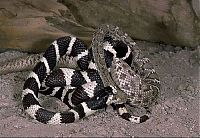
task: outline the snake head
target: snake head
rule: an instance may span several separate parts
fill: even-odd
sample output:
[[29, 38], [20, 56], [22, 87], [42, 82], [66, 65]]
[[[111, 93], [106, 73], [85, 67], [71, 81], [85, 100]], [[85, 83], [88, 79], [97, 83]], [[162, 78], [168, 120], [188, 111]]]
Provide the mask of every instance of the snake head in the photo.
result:
[[102, 109], [107, 107], [107, 105], [108, 105], [112, 102], [113, 96], [113, 92], [114, 90], [112, 86], [109, 86], [105, 87], [106, 88], [100, 90], [96, 93], [94, 97], [91, 98], [88, 102], [88, 106], [93, 110]]

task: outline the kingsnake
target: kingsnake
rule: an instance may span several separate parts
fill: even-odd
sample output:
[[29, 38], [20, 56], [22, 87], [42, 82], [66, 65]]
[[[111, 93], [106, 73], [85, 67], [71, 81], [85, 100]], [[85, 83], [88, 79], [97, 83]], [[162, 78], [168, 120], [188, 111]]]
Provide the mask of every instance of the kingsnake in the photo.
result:
[[[92, 52], [92, 47], [89, 50], [81, 40], [73, 36], [65, 36], [57, 39], [51, 44], [26, 80], [23, 88], [22, 99], [24, 110], [33, 118], [40, 122], [47, 124], [51, 124], [72, 123], [84, 117], [88, 116], [101, 109], [105, 108], [109, 105], [112, 105], [122, 118], [135, 123], [140, 123], [146, 121], [149, 117], [148, 113], [139, 117], [131, 115], [126, 109], [125, 104], [135, 105], [135, 100], [128, 98], [125, 102], [119, 101], [120, 97], [114, 98], [117, 94], [116, 87], [111, 85], [105, 87], [93, 56], [93, 54], [99, 54]], [[150, 87], [150, 91], [146, 93], [146, 98], [150, 93], [151, 97], [157, 97], [159, 90], [159, 81], [156, 73], [152, 69], [147, 76], [143, 77], [147, 80], [146, 85], [141, 84], [143, 80], [140, 80], [140, 76], [144, 71], [142, 72], [138, 69], [143, 69], [146, 62], [146, 59], [133, 59], [139, 56], [135, 54], [129, 46], [121, 40], [118, 40], [108, 33], [104, 34], [101, 44], [104, 50], [103, 58], [105, 59], [106, 67], [104, 67], [119, 86], [125, 93], [127, 95], [139, 98], [143, 100], [141, 90], [145, 90]], [[64, 112], [53, 112], [45, 109], [39, 104], [38, 93], [55, 97], [59, 99], [67, 105], [70, 109]], [[77, 69], [65, 68], [54, 69], [60, 58], [67, 55], [68, 56], [77, 62], [78, 67]], [[109, 32], [111, 27], [106, 25], [106, 32]], [[129, 90], [137, 91], [137, 93], [128, 93]], [[94, 45], [98, 40], [93, 40], [92, 44]], [[150, 73], [157, 77], [152, 79]], [[102, 30], [102, 26], [96, 31]], [[131, 67], [134, 65], [136, 70]], [[137, 80], [137, 83], [132, 81]], [[133, 63], [137, 60], [138, 62]], [[143, 64], [138, 64], [140, 62]]]

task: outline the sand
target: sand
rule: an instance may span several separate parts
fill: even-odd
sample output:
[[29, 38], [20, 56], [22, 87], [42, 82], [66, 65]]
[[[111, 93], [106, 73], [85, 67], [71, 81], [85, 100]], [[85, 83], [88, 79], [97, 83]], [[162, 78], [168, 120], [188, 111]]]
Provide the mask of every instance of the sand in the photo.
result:
[[[19, 72], [0, 76], [0, 137], [39, 137], [78, 137], [82, 136], [120, 137], [124, 136], [129, 137], [155, 137], [160, 136], [164, 137], [179, 136], [195, 137], [200, 136], [199, 131], [199, 80], [199, 64], [200, 58], [198, 57], [200, 50], [198, 49], [192, 49], [175, 47], [168, 45], [150, 43], [137, 41], [145, 55], [151, 59], [160, 77], [162, 87], [161, 92], [160, 103], [153, 107], [152, 112], [152, 117], [144, 123], [140, 124], [134, 124], [124, 120], [118, 116], [116, 112], [115, 113], [110, 106], [106, 111], [102, 110], [96, 114], [83, 119], [75, 123], [64, 125], [48, 125], [37, 122], [27, 116], [22, 109], [21, 98], [22, 87], [28, 72]], [[40, 99], [45, 99], [43, 102], [44, 107], [54, 110], [60, 110], [59, 106], [63, 106], [58, 100], [51, 98], [45, 98], [40, 96]], [[0, 62], [2, 62], [27, 54], [17, 51], [8, 51], [0, 54]]]

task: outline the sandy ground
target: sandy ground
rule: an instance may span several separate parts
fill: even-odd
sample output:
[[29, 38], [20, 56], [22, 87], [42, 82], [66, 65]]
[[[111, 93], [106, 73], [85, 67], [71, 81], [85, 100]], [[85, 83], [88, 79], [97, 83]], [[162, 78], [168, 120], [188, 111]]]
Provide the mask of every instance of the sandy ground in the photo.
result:
[[[200, 49], [182, 49], [182, 48], [143, 42], [138, 42], [143, 52], [152, 60], [159, 75], [162, 84], [160, 103], [153, 107], [152, 116], [147, 122], [140, 124], [134, 124], [120, 118], [110, 107], [105, 111], [101, 111], [91, 116], [72, 124], [64, 125], [57, 125], [55, 126], [42, 124], [31, 119], [24, 114], [20, 99], [23, 84], [28, 72], [11, 73], [11, 74], [0, 76], [0, 137], [16, 137], [21, 136], [25, 137], [35, 136], [50, 137], [96, 136], [113, 137], [117, 136], [142, 137], [146, 136], [155, 137], [160, 136], [164, 137], [179, 136], [184, 136], [195, 137], [200, 136], [199, 131], [199, 80], [199, 63], [200, 59], [198, 56]], [[6, 61], [6, 60], [24, 55], [24, 53], [13, 51], [9, 51], [0, 54], [0, 62]], [[61, 103], [55, 99], [49, 98], [45, 98], [44, 103], [43, 101], [44, 106], [54, 110], [58, 110]]]

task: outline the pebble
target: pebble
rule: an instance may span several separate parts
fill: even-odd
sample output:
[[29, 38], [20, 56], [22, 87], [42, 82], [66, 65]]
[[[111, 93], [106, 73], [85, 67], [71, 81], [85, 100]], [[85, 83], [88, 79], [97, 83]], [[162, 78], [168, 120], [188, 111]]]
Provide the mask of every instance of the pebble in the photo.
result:
[[179, 110], [184, 111], [182, 110], [187, 110], [187, 108], [184, 103], [184, 101], [181, 97], [177, 97], [177, 98], [173, 100], [169, 100], [164, 103], [164, 111], [166, 111], [168, 115], [169, 114], [174, 114]]
[[1, 98], [2, 100], [6, 98], [6, 96], [5, 95], [1, 95]]
[[169, 58], [169, 53], [165, 51], [162, 51], [162, 55], [167, 59]]
[[164, 50], [168, 52], [173, 51], [174, 51], [174, 46], [168, 45], [167, 44], [164, 48]]
[[12, 126], [15, 128], [19, 128], [17, 129], [22, 128], [22, 126], [16, 125]]
[[185, 90], [184, 89], [184, 86], [182, 84], [178, 86], [178, 90], [181, 91]]
[[188, 86], [187, 89], [189, 91], [192, 93], [196, 92], [195, 91], [195, 88], [192, 86]]
[[183, 49], [181, 47], [177, 46], [173, 49], [176, 51], [181, 51]]

